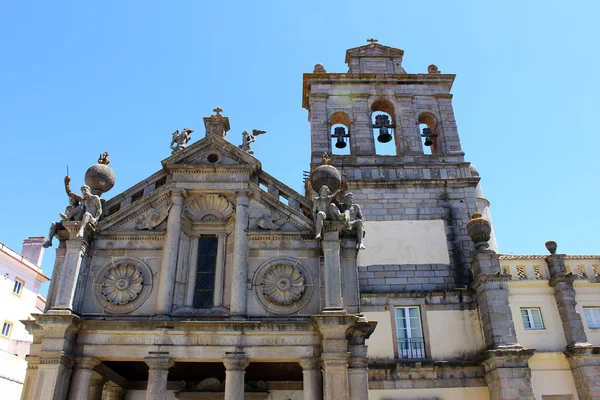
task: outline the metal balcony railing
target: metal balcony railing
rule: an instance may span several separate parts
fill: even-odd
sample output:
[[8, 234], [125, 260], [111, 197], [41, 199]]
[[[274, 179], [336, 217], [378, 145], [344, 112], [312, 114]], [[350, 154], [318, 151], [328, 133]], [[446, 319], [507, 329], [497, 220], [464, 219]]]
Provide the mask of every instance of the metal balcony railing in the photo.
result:
[[423, 338], [397, 338], [399, 359], [420, 359], [425, 358], [425, 350], [424, 345]]

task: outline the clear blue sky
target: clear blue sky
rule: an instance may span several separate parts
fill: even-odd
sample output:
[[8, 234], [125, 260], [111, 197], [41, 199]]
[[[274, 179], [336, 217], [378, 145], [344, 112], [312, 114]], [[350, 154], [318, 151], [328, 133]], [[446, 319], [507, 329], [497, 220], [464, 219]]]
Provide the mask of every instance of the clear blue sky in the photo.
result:
[[[489, 200], [501, 253], [545, 254], [544, 241], [557, 239], [560, 251], [572, 254], [599, 254], [598, 128], [596, 119], [600, 108], [599, 2], [516, 1], [495, 3], [478, 1], [380, 2], [368, 7], [364, 1], [311, 2], [207, 1], [0, 2], [0, 136], [0, 170], [3, 188], [0, 200], [0, 241], [20, 252], [22, 239], [31, 235], [44, 235], [68, 202], [61, 184], [68, 164], [75, 188], [82, 184], [84, 173], [102, 151], [108, 151], [118, 179], [115, 188], [104, 196], [110, 198], [162, 168], [160, 161], [170, 155], [169, 144], [174, 129], [194, 128], [193, 142], [204, 136], [203, 119], [219, 104], [231, 121], [230, 141], [239, 145], [243, 129], [261, 128], [268, 131], [253, 147], [265, 170], [302, 193], [302, 171], [309, 165], [309, 128], [306, 111], [301, 106], [302, 73], [312, 71], [315, 63], [322, 63], [329, 72], [346, 72], [345, 49], [365, 44], [372, 35], [385, 45], [404, 49], [404, 68], [410, 73], [423, 73], [432, 62], [444, 73], [456, 73], [453, 102], [463, 149], [481, 174], [484, 191]], [[44, 271], [50, 275], [55, 253], [50, 248], [43, 263]]]

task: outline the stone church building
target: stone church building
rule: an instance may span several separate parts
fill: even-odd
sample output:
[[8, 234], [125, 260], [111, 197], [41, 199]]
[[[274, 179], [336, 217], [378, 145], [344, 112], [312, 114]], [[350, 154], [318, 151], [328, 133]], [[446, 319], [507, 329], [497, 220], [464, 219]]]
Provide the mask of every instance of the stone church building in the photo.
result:
[[600, 256], [570, 256], [557, 253], [556, 243], [547, 241], [548, 255], [498, 255], [488, 207], [477, 172], [462, 153], [450, 92], [456, 75], [442, 73], [432, 64], [425, 73], [407, 73], [402, 66], [404, 51], [371, 42], [346, 52], [347, 73], [329, 73], [319, 64], [303, 77], [302, 104], [309, 114], [311, 144], [310, 169], [302, 195], [263, 170], [250, 145], [261, 131], [247, 132], [241, 147], [228, 142], [229, 120], [218, 107], [205, 121], [205, 137], [188, 145], [190, 129], [173, 133], [172, 155], [162, 161], [157, 172], [110, 199], [101, 197], [115, 182], [106, 155], [88, 170], [81, 196], [68, 190], [71, 203], [51, 233], [57, 254], [45, 312], [24, 323], [33, 336], [22, 400], [178, 399], [269, 399], [273, 400], [414, 399], [600, 399]]

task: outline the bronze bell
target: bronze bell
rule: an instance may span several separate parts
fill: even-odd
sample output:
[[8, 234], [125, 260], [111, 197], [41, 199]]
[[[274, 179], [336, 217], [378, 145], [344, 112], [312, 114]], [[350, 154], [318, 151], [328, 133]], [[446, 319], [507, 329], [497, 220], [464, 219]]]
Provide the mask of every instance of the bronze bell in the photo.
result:
[[337, 138], [337, 140], [335, 146], [336, 148], [341, 149], [345, 148], [347, 145], [345, 139], [346, 136], [344, 127], [336, 127], [335, 129], [334, 127], [334, 132], [333, 136]]
[[392, 136], [389, 132], [388, 125], [389, 127], [389, 119], [387, 115], [381, 114], [380, 115], [376, 115], [375, 120], [375, 126], [373, 127], [379, 128], [379, 134], [377, 140], [381, 143], [386, 143], [392, 140]]
[[422, 137], [425, 137], [425, 140], [424, 145], [427, 146], [431, 146], [433, 143], [432, 138], [431, 140], [432, 134], [431, 129], [429, 128], [423, 128], [423, 132]]

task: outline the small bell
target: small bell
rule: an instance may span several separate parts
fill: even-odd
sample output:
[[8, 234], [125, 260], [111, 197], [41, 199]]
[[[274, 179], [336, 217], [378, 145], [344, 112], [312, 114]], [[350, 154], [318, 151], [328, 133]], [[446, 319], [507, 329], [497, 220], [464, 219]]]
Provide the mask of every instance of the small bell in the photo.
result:
[[381, 143], [386, 143], [392, 140], [392, 136], [389, 132], [388, 128], [386, 127], [381, 127], [379, 130], [379, 134], [377, 140]]
[[345, 138], [349, 136], [346, 134], [345, 129], [344, 127], [334, 127], [334, 132], [332, 136], [333, 137], [337, 138], [337, 140], [335, 146], [336, 148], [341, 149], [345, 148], [347, 145]]
[[345, 148], [347, 144], [346, 143], [343, 137], [337, 137], [337, 140], [335, 146], [336, 148], [341, 149]]
[[424, 146], [432, 146], [433, 144], [433, 142], [431, 138], [432, 137], [432, 133], [430, 128], [425, 128], [423, 129], [423, 133], [421, 136], [425, 138]]

